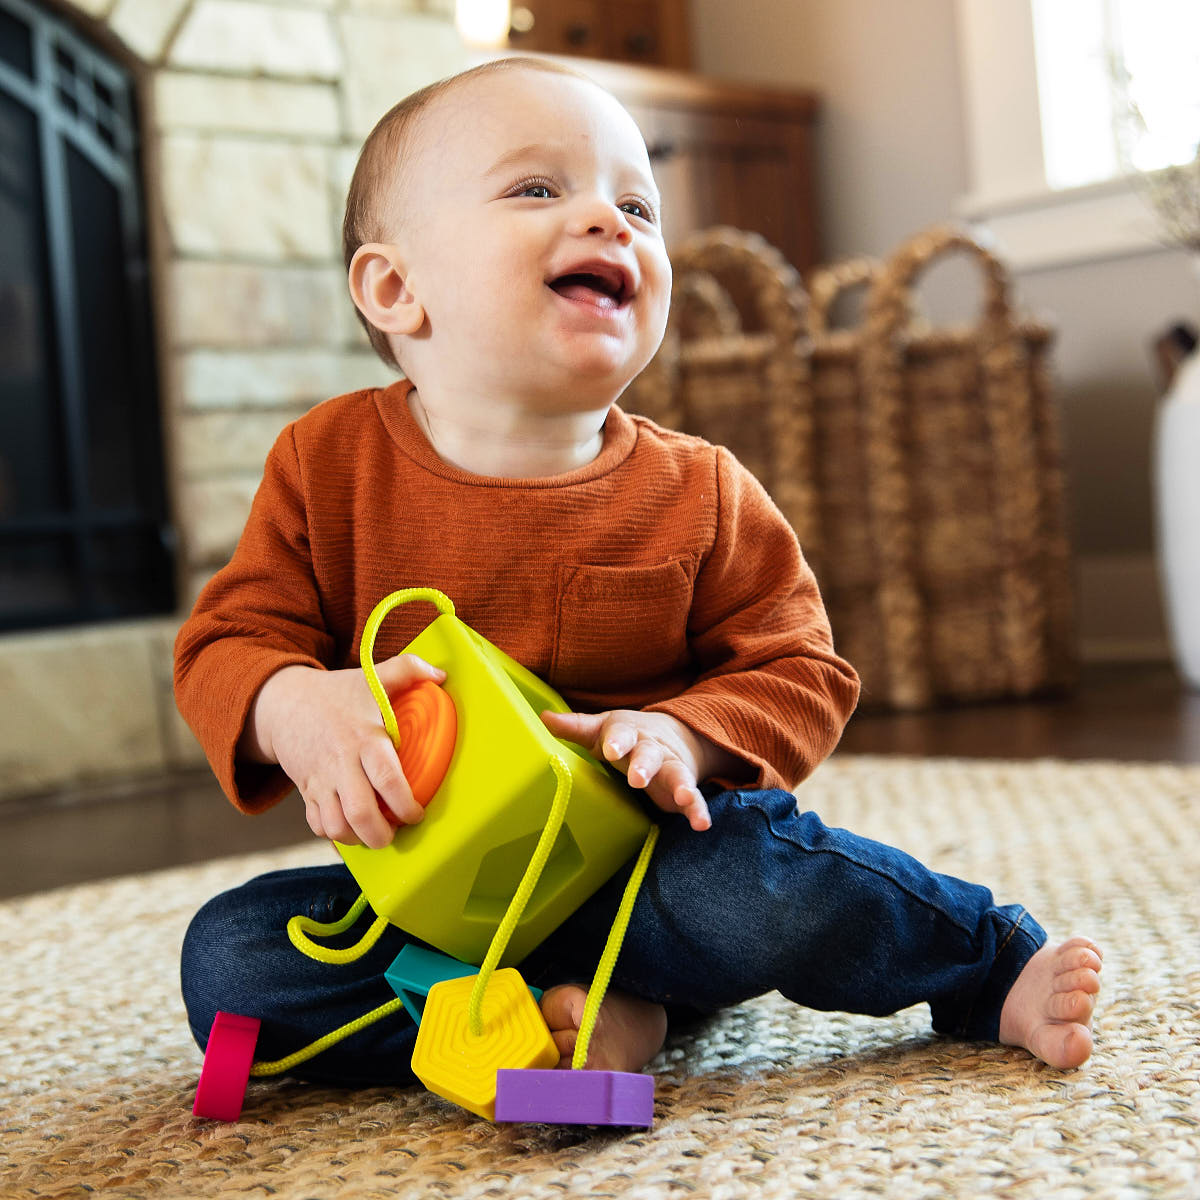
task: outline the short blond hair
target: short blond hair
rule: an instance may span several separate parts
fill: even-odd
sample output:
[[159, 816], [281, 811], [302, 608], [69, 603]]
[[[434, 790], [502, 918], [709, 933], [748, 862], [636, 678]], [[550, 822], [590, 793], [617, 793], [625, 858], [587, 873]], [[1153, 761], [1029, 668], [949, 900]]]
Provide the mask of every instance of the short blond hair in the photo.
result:
[[[524, 57], [507, 57], [493, 60], [426, 86], [402, 99], [379, 120], [364, 142], [349, 186], [343, 223], [343, 255], [347, 272], [356, 252], [363, 244], [388, 240], [394, 215], [388, 203], [403, 173], [405, 157], [420, 115], [438, 98], [477, 77], [518, 69], [539, 71], [573, 77], [591, 82], [586, 75], [554, 62]], [[359, 310], [358, 315], [377, 354], [388, 365], [400, 369], [385, 334], [373, 326]]]

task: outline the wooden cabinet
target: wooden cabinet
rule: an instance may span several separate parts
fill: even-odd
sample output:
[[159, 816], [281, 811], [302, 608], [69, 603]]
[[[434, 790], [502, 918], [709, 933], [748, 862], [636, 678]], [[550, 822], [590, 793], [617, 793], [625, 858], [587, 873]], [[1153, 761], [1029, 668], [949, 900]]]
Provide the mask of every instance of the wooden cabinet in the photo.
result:
[[696, 230], [723, 223], [761, 234], [803, 272], [820, 262], [815, 165], [815, 126], [820, 104], [814, 93], [726, 83], [683, 72], [596, 61], [563, 58], [563, 62], [585, 72], [617, 96], [640, 124], [653, 158], [656, 177], [664, 200], [664, 231], [669, 246]]
[[524, 0], [517, 0], [513, 9], [513, 29], [509, 38], [509, 48], [515, 51], [533, 51], [556, 54], [577, 55], [626, 62], [685, 68], [690, 65], [686, 0]]

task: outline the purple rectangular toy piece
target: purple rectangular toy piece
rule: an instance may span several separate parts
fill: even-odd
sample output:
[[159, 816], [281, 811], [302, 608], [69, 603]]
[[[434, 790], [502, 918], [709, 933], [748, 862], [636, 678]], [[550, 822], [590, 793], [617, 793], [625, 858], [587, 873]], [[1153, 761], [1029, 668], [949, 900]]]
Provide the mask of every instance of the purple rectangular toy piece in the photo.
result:
[[594, 1070], [528, 1069], [499, 1069], [497, 1073], [495, 1116], [496, 1122], [520, 1122], [651, 1127], [653, 1119], [654, 1084], [652, 1075]]

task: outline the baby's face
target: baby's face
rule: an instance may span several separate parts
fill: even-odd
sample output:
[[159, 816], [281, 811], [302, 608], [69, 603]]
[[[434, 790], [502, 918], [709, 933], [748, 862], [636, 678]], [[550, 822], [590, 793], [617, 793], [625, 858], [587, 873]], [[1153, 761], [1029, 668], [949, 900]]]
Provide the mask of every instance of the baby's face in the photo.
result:
[[506, 391], [537, 403], [583, 407], [607, 391], [614, 400], [654, 354], [662, 338], [669, 303], [671, 272], [661, 233], [658, 196], [644, 142], [633, 120], [611, 96], [582, 79], [529, 70], [515, 70], [473, 79], [435, 101], [420, 118], [411, 143], [399, 198], [404, 217], [398, 239], [407, 263], [407, 284], [424, 308], [428, 323], [406, 350], [406, 368], [424, 395], [428, 387], [421, 373], [481, 397]]

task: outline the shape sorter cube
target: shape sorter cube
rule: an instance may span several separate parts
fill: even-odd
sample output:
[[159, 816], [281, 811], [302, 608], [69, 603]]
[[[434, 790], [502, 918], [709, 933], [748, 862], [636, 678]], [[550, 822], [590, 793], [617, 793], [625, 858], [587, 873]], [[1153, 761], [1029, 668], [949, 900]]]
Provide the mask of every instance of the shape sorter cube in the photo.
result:
[[523, 876], [548, 817], [557, 787], [551, 756], [565, 760], [572, 777], [572, 788], [564, 825], [500, 964], [517, 964], [641, 848], [650, 823], [624, 778], [577, 746], [554, 739], [539, 717], [541, 710], [568, 710], [556, 692], [445, 609], [404, 649], [447, 671], [444, 687], [457, 709], [457, 738], [448, 769], [418, 825], [399, 828], [391, 843], [383, 849], [338, 845], [338, 849], [375, 912], [412, 935], [463, 962], [480, 965]]

